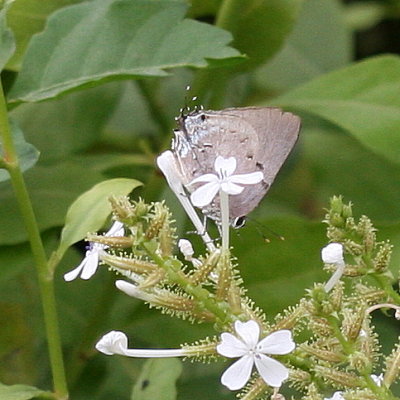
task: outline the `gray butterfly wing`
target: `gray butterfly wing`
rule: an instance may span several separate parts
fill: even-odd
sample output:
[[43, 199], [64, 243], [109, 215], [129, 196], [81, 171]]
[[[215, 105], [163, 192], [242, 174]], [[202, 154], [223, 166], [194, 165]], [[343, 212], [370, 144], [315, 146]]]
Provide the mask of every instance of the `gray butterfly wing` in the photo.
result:
[[[197, 177], [206, 173], [214, 173], [214, 159], [219, 155], [225, 158], [234, 156], [237, 161], [237, 168], [234, 174], [243, 174], [261, 170], [265, 176], [260, 184], [246, 186], [241, 194], [230, 197], [230, 218], [234, 219], [245, 215], [254, 209], [269, 189], [276, 175], [296, 142], [300, 126], [300, 119], [296, 116], [276, 108], [262, 108], [250, 107], [248, 108], [234, 108], [217, 111], [201, 111], [188, 115], [181, 120], [181, 129], [176, 134], [174, 150], [178, 161], [185, 184]], [[205, 207], [203, 211], [212, 218], [219, 220], [219, 200], [217, 197], [210, 206]], [[194, 191], [195, 187], [188, 187], [189, 191]]]

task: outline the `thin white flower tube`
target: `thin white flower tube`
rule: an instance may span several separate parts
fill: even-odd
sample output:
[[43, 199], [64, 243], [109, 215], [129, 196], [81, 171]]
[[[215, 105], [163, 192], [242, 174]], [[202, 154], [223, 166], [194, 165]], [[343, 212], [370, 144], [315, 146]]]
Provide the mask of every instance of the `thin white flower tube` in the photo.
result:
[[288, 330], [281, 330], [272, 333], [259, 341], [260, 332], [260, 328], [257, 322], [252, 319], [246, 322], [236, 321], [234, 325], [236, 336], [228, 332], [221, 333], [221, 342], [217, 347], [217, 352], [221, 355], [230, 358], [239, 358], [239, 360], [232, 364], [223, 374], [220, 382], [231, 390], [238, 390], [244, 387], [250, 378], [254, 364], [262, 379], [270, 386], [279, 388], [289, 375], [289, 370], [280, 362], [266, 355], [280, 355], [287, 354], [294, 350], [295, 344], [292, 338], [292, 333]]
[[127, 336], [122, 331], [111, 331], [102, 337], [95, 346], [97, 350], [107, 355], [121, 355], [138, 358], [157, 358], [180, 357], [186, 356], [186, 352], [182, 349], [129, 349]]
[[343, 256], [343, 245], [339, 243], [330, 243], [322, 249], [321, 254], [322, 261], [327, 264], [332, 264], [336, 265], [337, 269], [326, 284], [324, 288], [326, 292], [329, 292], [337, 283], [340, 279], [344, 271], [345, 266], [345, 262]]
[[209, 251], [213, 252], [216, 249], [202, 222], [194, 209], [192, 204], [186, 195], [183, 187], [181, 174], [180, 174], [178, 165], [172, 152], [168, 150], [162, 153], [157, 159], [157, 164], [167, 180], [168, 184], [180, 202], [196, 229], [198, 233], [202, 238]]
[[[94, 275], [97, 270], [99, 263], [101, 254], [108, 246], [103, 244], [90, 242], [89, 248], [86, 252], [85, 257], [80, 264], [76, 268], [69, 272], [64, 275], [64, 280], [68, 282], [74, 280], [80, 275], [81, 279], [88, 280]], [[119, 237], [124, 235], [124, 224], [116, 220], [108, 232], [105, 233], [105, 236], [110, 237]]]
[[138, 289], [137, 285], [131, 283], [123, 280], [118, 280], [115, 282], [115, 286], [120, 290], [129, 296], [132, 297], [139, 299], [146, 302], [151, 302], [154, 300], [154, 296], [151, 295], [142, 290]]

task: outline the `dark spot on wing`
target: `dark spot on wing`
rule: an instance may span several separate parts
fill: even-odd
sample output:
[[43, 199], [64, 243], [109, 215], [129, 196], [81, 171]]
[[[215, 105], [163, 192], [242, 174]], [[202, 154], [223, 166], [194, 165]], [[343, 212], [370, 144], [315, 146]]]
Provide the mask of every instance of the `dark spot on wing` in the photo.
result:
[[257, 168], [261, 170], [264, 170], [264, 167], [262, 163], [257, 162], [256, 165]]

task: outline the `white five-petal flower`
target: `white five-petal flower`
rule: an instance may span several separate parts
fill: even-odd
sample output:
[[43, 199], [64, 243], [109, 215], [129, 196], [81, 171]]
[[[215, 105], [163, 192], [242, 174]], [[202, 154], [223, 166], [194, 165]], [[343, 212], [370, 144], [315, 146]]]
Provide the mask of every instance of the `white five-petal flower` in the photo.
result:
[[[75, 279], [80, 275], [82, 279], [86, 280], [92, 277], [95, 273], [98, 267], [101, 253], [109, 246], [103, 244], [90, 242], [89, 248], [86, 252], [85, 257], [80, 264], [76, 268], [69, 272], [64, 275], [65, 281], [71, 281]], [[105, 235], [110, 237], [117, 236], [124, 236], [124, 227], [122, 222], [115, 221], [111, 228]]]
[[268, 385], [272, 387], [280, 387], [283, 381], [287, 379], [289, 375], [288, 370], [283, 364], [265, 354], [280, 355], [287, 354], [294, 350], [295, 344], [292, 338], [292, 333], [288, 330], [282, 330], [274, 332], [270, 334], [261, 340], [259, 340], [260, 332], [260, 327], [256, 321], [251, 320], [246, 322], [236, 321], [234, 325], [236, 335], [227, 332], [221, 333], [221, 342], [217, 347], [217, 352], [221, 355], [230, 358], [239, 358], [239, 360], [232, 364], [223, 374], [220, 382], [231, 390], [238, 390], [245, 386], [251, 375], [254, 363], [259, 374]]
[[260, 171], [251, 173], [234, 175], [233, 174], [237, 166], [237, 161], [233, 156], [226, 159], [221, 156], [219, 156], [215, 159], [214, 168], [217, 174], [205, 174], [198, 177], [191, 181], [189, 185], [205, 182], [205, 184], [194, 190], [190, 197], [192, 204], [197, 207], [203, 207], [211, 203], [214, 198], [220, 190], [230, 195], [236, 195], [241, 193], [244, 189], [243, 185], [248, 185], [260, 183], [265, 175]]

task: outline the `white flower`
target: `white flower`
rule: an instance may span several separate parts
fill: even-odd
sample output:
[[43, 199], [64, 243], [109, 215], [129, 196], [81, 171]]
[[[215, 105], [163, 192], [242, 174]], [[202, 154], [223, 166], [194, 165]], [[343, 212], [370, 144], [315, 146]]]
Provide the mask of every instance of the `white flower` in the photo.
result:
[[199, 267], [202, 264], [201, 261], [196, 258], [193, 257], [194, 253], [194, 251], [192, 245], [190, 241], [186, 239], [180, 239], [178, 242], [178, 246], [185, 259], [186, 260], [192, 262], [195, 267]]
[[383, 382], [384, 377], [382, 373], [379, 375], [372, 374], [371, 377], [373, 381], [374, 381], [377, 386], [381, 387]]
[[246, 322], [236, 321], [234, 325], [237, 336], [226, 332], [221, 334], [221, 342], [217, 347], [217, 352], [223, 356], [231, 358], [235, 358], [240, 357], [239, 360], [232, 364], [223, 374], [220, 382], [231, 390], [238, 390], [245, 386], [251, 375], [254, 363], [260, 375], [267, 384], [273, 387], [280, 387], [283, 381], [287, 379], [289, 375], [289, 371], [284, 365], [272, 358], [265, 355], [268, 354], [275, 354], [280, 355], [290, 353], [295, 347], [290, 330], [281, 330], [272, 333], [259, 341], [260, 328], [256, 321], [251, 320]]
[[190, 261], [192, 258], [194, 254], [193, 246], [192, 245], [190, 241], [186, 239], [181, 239], [178, 241], [178, 245], [179, 249], [186, 259]]
[[186, 356], [186, 352], [182, 349], [155, 349], [157, 350], [149, 349], [128, 349], [128, 341], [127, 337], [123, 332], [117, 331], [111, 331], [102, 337], [97, 343], [95, 347], [99, 351], [107, 355], [112, 355], [116, 354], [130, 357], [145, 358], [153, 358], [176, 357]]
[[205, 174], [198, 177], [191, 181], [189, 185], [202, 182], [207, 182], [195, 190], [194, 190], [190, 197], [192, 204], [197, 207], [203, 207], [211, 203], [214, 198], [220, 190], [230, 195], [236, 195], [241, 193], [244, 189], [244, 187], [239, 185], [248, 185], [260, 183], [264, 176], [261, 171], [245, 174], [233, 175], [237, 165], [236, 159], [233, 157], [225, 158], [218, 156], [215, 161], [214, 168], [217, 174]]
[[332, 397], [328, 398], [323, 399], [325, 400], [345, 400], [343, 396], [342, 395], [343, 392], [339, 391], [338, 391], [334, 393]]
[[331, 264], [344, 264], [343, 251], [343, 245], [339, 243], [330, 243], [322, 249], [321, 254], [322, 259], [324, 263]]
[[324, 288], [326, 292], [329, 292], [339, 281], [344, 271], [345, 267], [345, 263], [343, 255], [343, 245], [339, 243], [330, 243], [322, 249], [321, 254], [322, 261], [327, 264], [335, 264], [337, 268], [336, 270], [327, 283], [326, 283]]
[[[80, 275], [82, 279], [86, 280], [92, 277], [95, 273], [98, 267], [100, 255], [108, 246], [103, 244], [90, 242], [89, 248], [86, 252], [85, 257], [80, 264], [76, 268], [69, 272], [64, 275], [65, 281], [71, 281], [75, 279]], [[105, 235], [110, 237], [115, 236], [124, 236], [124, 227], [122, 222], [115, 221], [111, 228]]]

